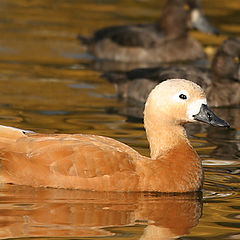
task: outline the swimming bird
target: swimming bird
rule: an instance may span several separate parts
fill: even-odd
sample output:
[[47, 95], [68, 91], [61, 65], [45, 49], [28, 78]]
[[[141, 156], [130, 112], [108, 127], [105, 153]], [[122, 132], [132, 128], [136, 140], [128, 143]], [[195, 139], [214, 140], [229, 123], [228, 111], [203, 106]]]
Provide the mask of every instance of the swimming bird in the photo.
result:
[[144, 124], [150, 147], [150, 157], [143, 156], [132, 148], [111, 138], [93, 135], [75, 134], [39, 134], [4, 126], [0, 126], [1, 182], [39, 187], [45, 187], [79, 189], [101, 191], [140, 191], [173, 192], [193, 192], [201, 189], [203, 180], [203, 171], [200, 159], [187, 138], [183, 124], [190, 122], [201, 121], [214, 126], [230, 127], [228, 123], [218, 117], [208, 108], [205, 95], [202, 89], [193, 82], [182, 79], [172, 79], [163, 82], [156, 86], [150, 94], [146, 103], [144, 113]]
[[137, 68], [127, 72], [105, 72], [103, 76], [115, 84], [117, 91], [117, 95], [126, 99], [132, 99], [143, 104], [145, 102], [147, 97], [150, 92], [158, 83], [171, 78], [183, 78], [188, 79], [198, 84], [205, 90], [207, 97], [209, 106], [221, 106], [240, 105], [240, 37], [232, 37], [227, 39], [222, 43], [214, 57], [210, 69], [190, 65], [162, 66], [150, 68]]
[[198, 59], [206, 57], [205, 53], [200, 43], [189, 35], [188, 32], [190, 28], [195, 28], [204, 32], [218, 34], [219, 32], [216, 28], [209, 24], [203, 13], [200, 0], [168, 0], [163, 10], [160, 20], [154, 24], [138, 24], [106, 27], [95, 32], [93, 36], [89, 38], [79, 35], [78, 38], [82, 43], [82, 44], [87, 46], [88, 52], [92, 54], [98, 59], [113, 60], [124, 62], [149, 62], [153, 63], [160, 62], [164, 62], [185, 61]]

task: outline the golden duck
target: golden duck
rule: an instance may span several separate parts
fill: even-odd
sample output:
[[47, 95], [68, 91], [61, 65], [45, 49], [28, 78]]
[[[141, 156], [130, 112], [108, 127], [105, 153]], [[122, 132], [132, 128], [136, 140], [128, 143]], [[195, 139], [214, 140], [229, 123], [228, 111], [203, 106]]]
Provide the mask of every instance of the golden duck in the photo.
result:
[[190, 122], [201, 121], [214, 126], [229, 127], [228, 123], [218, 117], [208, 108], [206, 98], [202, 88], [190, 81], [182, 79], [172, 79], [163, 82], [156, 86], [149, 95], [144, 109], [144, 124], [150, 147], [151, 157], [143, 156], [129, 146], [110, 138], [101, 136], [78, 134], [40, 134], [4, 126], [0, 126], [1, 170], [1, 182], [39, 187], [45, 187], [107, 191], [146, 191], [169, 192], [191, 192], [200, 190], [203, 182], [203, 171], [200, 159], [187, 138], [183, 124]]

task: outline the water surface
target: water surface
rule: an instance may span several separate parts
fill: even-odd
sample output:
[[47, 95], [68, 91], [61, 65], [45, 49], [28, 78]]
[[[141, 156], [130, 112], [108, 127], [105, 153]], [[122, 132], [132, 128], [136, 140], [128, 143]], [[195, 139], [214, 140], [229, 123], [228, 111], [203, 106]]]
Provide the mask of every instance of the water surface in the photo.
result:
[[[85, 54], [85, 50], [76, 39], [77, 34], [91, 35], [94, 31], [102, 27], [117, 24], [155, 21], [159, 16], [164, 2], [155, 0], [142, 1], [122, 0], [118, 1], [108, 0], [1, 0], [0, 5], [0, 115], [1, 124], [22, 128], [44, 133], [88, 133], [113, 137], [128, 144], [148, 156], [148, 145], [141, 120], [127, 117], [120, 113], [128, 111], [127, 103], [117, 100], [114, 86], [101, 77], [101, 69], [93, 70], [91, 57]], [[239, 175], [240, 141], [240, 107], [214, 109], [218, 114], [232, 125], [230, 129], [213, 128], [202, 124], [190, 125], [188, 129], [191, 142], [202, 158], [205, 171], [205, 182], [202, 196], [189, 194], [176, 196], [157, 195], [142, 193], [97, 193], [56, 189], [33, 188], [21, 186], [2, 185], [0, 191], [0, 238], [30, 238], [35, 237], [76, 239], [170, 239], [178, 237], [182, 239], [240, 239], [240, 233], [240, 179]], [[203, 0], [205, 12], [212, 23], [222, 31], [221, 36], [212, 36], [195, 32], [191, 32], [205, 47], [211, 57], [218, 46], [226, 37], [240, 35], [240, 7], [239, 0]]]

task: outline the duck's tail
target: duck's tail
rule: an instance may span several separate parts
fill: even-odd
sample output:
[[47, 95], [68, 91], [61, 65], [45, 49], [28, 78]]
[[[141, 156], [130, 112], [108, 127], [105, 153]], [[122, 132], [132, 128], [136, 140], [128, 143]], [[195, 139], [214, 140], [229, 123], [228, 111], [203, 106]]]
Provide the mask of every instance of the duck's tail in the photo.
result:
[[104, 72], [101, 76], [101, 77], [106, 79], [110, 82], [115, 84], [119, 84], [125, 82], [127, 79], [126, 73], [122, 72]]
[[92, 41], [92, 39], [82, 35], [77, 35], [77, 39], [84, 45], [90, 45]]
[[34, 133], [34, 132], [26, 130], [24, 130], [17, 128], [6, 126], [0, 125], [0, 149], [1, 147], [1, 146], [6, 145], [12, 142], [14, 142], [18, 139], [24, 137], [26, 137], [28, 133]]
[[16, 168], [21, 171], [24, 167], [24, 162], [22, 161], [22, 157], [26, 155], [24, 151], [26, 150], [21, 147], [18, 147], [18, 143], [20, 139], [27, 138], [29, 134], [31, 134], [35, 132], [20, 129], [12, 127], [0, 125], [0, 174], [0, 183], [12, 183], [15, 182], [10, 179], [14, 179], [15, 175], [14, 175]]

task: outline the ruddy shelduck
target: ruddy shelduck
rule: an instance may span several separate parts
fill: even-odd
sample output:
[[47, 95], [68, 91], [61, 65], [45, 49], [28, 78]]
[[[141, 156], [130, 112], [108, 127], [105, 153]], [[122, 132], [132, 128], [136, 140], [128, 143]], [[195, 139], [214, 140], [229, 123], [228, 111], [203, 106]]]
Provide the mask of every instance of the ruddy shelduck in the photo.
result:
[[184, 124], [190, 122], [201, 121], [216, 126], [230, 127], [228, 123], [218, 117], [208, 108], [205, 95], [202, 89], [193, 82], [182, 79], [172, 79], [163, 82], [156, 86], [150, 94], [145, 105], [144, 116], [144, 123], [149, 144], [151, 157], [143, 156], [129, 146], [110, 138], [101, 136], [78, 134], [40, 134], [0, 125], [1, 182], [39, 187], [47, 187], [77, 189], [101, 191], [146, 191], [169, 192], [189, 192], [201, 190], [203, 180], [203, 171], [200, 158], [187, 139]]

